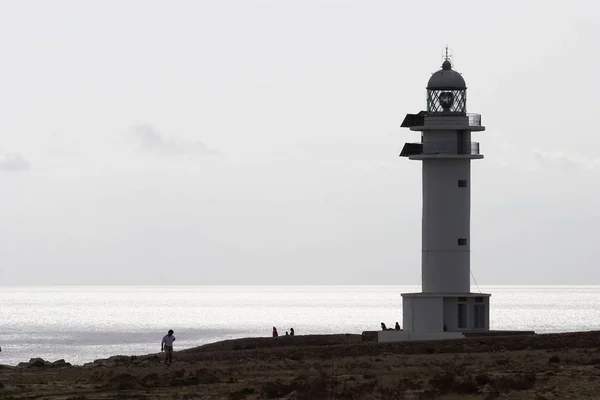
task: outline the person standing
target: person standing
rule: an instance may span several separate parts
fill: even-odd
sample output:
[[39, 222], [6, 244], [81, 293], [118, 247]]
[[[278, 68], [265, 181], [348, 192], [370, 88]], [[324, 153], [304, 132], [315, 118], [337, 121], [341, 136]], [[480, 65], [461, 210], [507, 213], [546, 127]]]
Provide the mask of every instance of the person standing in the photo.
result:
[[278, 333], [276, 327], [273, 327], [272, 336], [274, 337], [278, 337]]
[[173, 342], [177, 339], [173, 336], [174, 331], [173, 330], [169, 330], [167, 334], [163, 338], [161, 344], [161, 351], [165, 351], [165, 362], [164, 360], [165, 365], [171, 365], [172, 361], [173, 346]]
[[290, 335], [293, 336], [295, 335], [295, 332], [293, 327], [291, 328], [290, 329]]

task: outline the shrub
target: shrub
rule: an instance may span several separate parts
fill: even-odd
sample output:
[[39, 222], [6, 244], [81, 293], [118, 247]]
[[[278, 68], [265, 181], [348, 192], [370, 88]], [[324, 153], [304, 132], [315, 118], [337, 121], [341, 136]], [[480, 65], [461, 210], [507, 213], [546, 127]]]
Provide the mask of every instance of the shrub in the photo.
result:
[[519, 374], [506, 376], [502, 376], [495, 378], [492, 382], [492, 386], [500, 391], [507, 392], [511, 390], [527, 390], [532, 389], [536, 381], [536, 377], [534, 373], [521, 373]]
[[450, 391], [452, 387], [455, 382], [455, 375], [451, 373], [443, 373], [437, 375], [430, 379], [429, 383], [433, 388], [442, 393], [446, 393]]
[[248, 395], [255, 394], [257, 393], [256, 389], [252, 388], [243, 388], [243, 389], [230, 393], [229, 398], [231, 400], [241, 400], [245, 399]]

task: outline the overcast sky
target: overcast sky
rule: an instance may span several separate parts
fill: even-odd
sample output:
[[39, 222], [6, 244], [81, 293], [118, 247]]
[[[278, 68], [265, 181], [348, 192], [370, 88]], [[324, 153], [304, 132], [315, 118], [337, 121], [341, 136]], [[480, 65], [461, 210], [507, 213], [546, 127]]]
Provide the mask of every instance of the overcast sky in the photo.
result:
[[600, 284], [599, 252], [600, 246], [600, 149], [599, 6], [593, 1], [228, 1], [0, 0], [0, 284], [418, 284], [420, 279], [421, 163], [397, 157], [406, 141], [419, 141], [419, 134], [399, 127], [404, 115], [425, 109], [426, 80], [440, 67], [444, 45], [449, 45], [455, 66], [468, 84], [468, 111], [480, 113], [487, 130], [473, 135], [486, 159], [472, 162], [472, 271], [479, 284]]

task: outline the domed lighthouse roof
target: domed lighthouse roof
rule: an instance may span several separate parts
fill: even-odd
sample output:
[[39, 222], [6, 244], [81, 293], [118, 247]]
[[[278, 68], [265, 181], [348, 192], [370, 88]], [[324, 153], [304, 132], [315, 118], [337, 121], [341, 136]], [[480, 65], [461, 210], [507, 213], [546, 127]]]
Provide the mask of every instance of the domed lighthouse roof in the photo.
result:
[[448, 58], [442, 63], [442, 69], [434, 73], [428, 81], [427, 90], [466, 90], [466, 82], [460, 73], [452, 69], [452, 65]]

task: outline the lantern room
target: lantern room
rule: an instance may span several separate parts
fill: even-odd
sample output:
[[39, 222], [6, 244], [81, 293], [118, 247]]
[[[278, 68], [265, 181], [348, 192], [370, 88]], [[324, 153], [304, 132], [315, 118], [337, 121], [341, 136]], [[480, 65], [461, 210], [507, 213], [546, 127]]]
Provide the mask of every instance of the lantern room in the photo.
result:
[[452, 64], [447, 56], [442, 65], [442, 69], [434, 73], [429, 80], [427, 87], [427, 111], [430, 113], [440, 113], [462, 115], [466, 114], [466, 84], [461, 74], [452, 69]]

